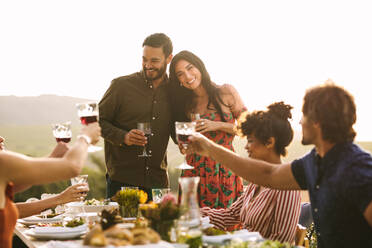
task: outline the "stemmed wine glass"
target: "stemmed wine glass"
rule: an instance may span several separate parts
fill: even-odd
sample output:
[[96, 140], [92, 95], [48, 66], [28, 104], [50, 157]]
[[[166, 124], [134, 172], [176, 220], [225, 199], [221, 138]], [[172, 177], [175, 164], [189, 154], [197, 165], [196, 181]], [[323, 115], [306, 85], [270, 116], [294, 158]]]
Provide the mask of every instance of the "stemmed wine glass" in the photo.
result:
[[[98, 121], [99, 114], [98, 113], [98, 106], [97, 102], [91, 102], [89, 103], [82, 103], [76, 104], [77, 109], [78, 111], [78, 115], [80, 118], [81, 122], [83, 125], [87, 125]], [[88, 150], [88, 152], [94, 152], [102, 150], [102, 147], [91, 145], [89, 145]]]
[[200, 120], [200, 114], [198, 113], [192, 113], [190, 114], [191, 120], [192, 121]]
[[[88, 175], [81, 175], [71, 178], [71, 185], [81, 184], [84, 183], [88, 184]], [[88, 192], [83, 192], [86, 193]]]
[[[137, 129], [141, 130], [145, 135], [147, 139], [147, 141], [149, 140], [151, 133], [151, 126], [149, 122], [144, 122], [146, 123], [137, 123]], [[143, 149], [143, 150], [142, 154], [138, 155], [138, 157], [151, 157], [151, 154], [148, 154], [146, 150], [146, 144]]]
[[[189, 141], [188, 140], [189, 136], [194, 133], [195, 133], [195, 130], [196, 122], [177, 122], [175, 123], [177, 139], [179, 143], [180, 144], [181, 144], [184, 149], [187, 149]], [[181, 169], [194, 169], [194, 167], [186, 163], [186, 155], [184, 155], [184, 162], [176, 167], [176, 168]]]
[[52, 126], [53, 134], [56, 139], [57, 142], [61, 142], [68, 143], [71, 141], [72, 134], [71, 127], [71, 123], [69, 120], [68, 122], [62, 123], [53, 124]]
[[[88, 184], [88, 175], [81, 175], [71, 178], [71, 185], [81, 184], [84, 183]], [[83, 195], [88, 193], [88, 191], [84, 191], [86, 192], [82, 192], [82, 196], [80, 198], [82, 203], [83, 203], [81, 207], [81, 211], [83, 216], [84, 221], [87, 223], [86, 212], [84, 206], [84, 199], [85, 197]], [[79, 186], [78, 188], [80, 188]]]

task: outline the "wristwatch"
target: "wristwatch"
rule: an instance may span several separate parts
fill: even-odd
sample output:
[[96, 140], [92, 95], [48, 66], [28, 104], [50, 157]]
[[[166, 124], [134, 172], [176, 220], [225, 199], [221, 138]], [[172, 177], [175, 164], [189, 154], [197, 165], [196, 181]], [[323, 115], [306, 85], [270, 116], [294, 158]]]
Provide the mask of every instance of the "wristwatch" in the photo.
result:
[[85, 140], [88, 145], [90, 145], [92, 140], [91, 139], [89, 136], [82, 134], [80, 135], [79, 136], [78, 134], [77, 139], [82, 138]]

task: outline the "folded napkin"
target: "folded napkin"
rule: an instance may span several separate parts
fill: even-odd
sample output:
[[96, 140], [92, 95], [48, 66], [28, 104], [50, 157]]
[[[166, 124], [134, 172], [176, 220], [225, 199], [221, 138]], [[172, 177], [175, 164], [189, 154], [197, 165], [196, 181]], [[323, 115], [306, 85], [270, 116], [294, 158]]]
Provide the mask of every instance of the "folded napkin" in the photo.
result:
[[76, 227], [36, 227], [33, 229], [34, 233], [39, 234], [51, 234], [62, 233], [81, 232], [87, 231], [87, 225], [84, 224]]
[[235, 233], [222, 235], [211, 236], [203, 235], [202, 237], [204, 242], [214, 244], [222, 244], [228, 241], [232, 240], [236, 238], [240, 239], [244, 241], [252, 241], [261, 240], [262, 238], [262, 236], [257, 232], [250, 232], [247, 230], [241, 230], [237, 231], [233, 232]]

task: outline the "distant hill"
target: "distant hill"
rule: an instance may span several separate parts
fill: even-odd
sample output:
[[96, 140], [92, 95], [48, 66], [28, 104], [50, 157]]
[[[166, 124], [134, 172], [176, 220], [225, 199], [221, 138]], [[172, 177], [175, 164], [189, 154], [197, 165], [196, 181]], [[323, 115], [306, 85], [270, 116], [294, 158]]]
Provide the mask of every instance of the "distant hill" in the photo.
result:
[[[80, 126], [75, 104], [81, 102], [91, 101], [93, 100], [65, 96], [49, 95], [43, 95], [34, 97], [0, 96], [0, 134], [7, 139], [6, 144], [8, 149], [26, 154], [37, 156], [47, 155], [55, 145], [55, 140], [52, 135], [51, 128], [51, 124], [57, 122], [61, 122], [69, 120], [73, 122], [72, 128], [73, 134], [73, 141], [80, 128]], [[307, 153], [314, 146], [302, 146], [300, 140], [302, 136], [301, 131], [297, 131], [293, 141], [288, 148], [288, 155], [282, 160], [288, 162]], [[178, 148], [171, 140], [168, 149], [168, 161], [171, 168], [182, 162], [183, 156], [179, 153]], [[233, 142], [236, 152], [242, 156], [247, 156], [245, 149], [246, 140], [236, 136]], [[372, 152], [372, 142], [356, 142], [366, 150]], [[103, 160], [103, 150], [95, 154]], [[101, 138], [99, 145], [103, 146], [103, 139]]]
[[58, 122], [71, 121], [73, 124], [77, 124], [79, 120], [77, 116], [77, 111], [75, 105], [77, 103], [91, 101], [93, 101], [89, 99], [77, 98], [65, 96], [49, 95], [43, 95], [39, 96], [29, 96], [25, 97], [11, 96], [0, 96], [0, 125], [26, 125], [24, 126], [33, 125], [47, 125]]
[[[72, 121], [73, 142], [81, 127], [77, 114], [75, 104], [81, 102], [86, 102], [92, 100], [65, 96], [49, 95], [41, 95], [43, 96], [31, 97], [0, 96], [0, 135], [6, 138], [5, 144], [7, 149], [32, 156], [44, 156], [50, 153], [56, 143], [52, 133], [51, 124], [57, 122]], [[170, 177], [170, 186], [175, 193], [178, 188], [178, 178], [180, 171], [174, 168], [183, 161], [184, 157], [180, 153], [177, 145], [170, 141], [167, 152], [168, 158], [168, 170]], [[306, 154], [314, 146], [302, 146], [300, 140], [302, 135], [300, 131], [296, 131], [294, 140], [288, 148], [288, 156], [284, 157], [282, 162], [289, 162]], [[92, 168], [104, 168], [104, 156], [103, 151], [88, 155], [87, 167]], [[235, 137], [233, 144], [236, 152], [243, 157], [247, 157], [247, 152], [245, 151], [246, 139], [238, 137]], [[364, 149], [370, 152], [372, 151], [372, 142], [358, 142]], [[93, 195], [104, 195], [103, 189], [97, 188]], [[104, 172], [99, 170], [100, 175], [101, 181], [104, 180]], [[101, 138], [98, 145], [103, 146], [103, 139]]]

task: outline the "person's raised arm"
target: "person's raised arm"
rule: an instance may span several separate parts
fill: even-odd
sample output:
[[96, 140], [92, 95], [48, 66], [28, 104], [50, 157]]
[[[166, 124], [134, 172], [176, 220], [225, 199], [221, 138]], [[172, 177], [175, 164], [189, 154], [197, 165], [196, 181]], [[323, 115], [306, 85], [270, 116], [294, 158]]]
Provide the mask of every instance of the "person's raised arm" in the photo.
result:
[[[20, 184], [43, 184], [71, 178], [78, 175], [81, 171], [87, 156], [87, 149], [88, 145], [87, 140], [90, 138], [92, 145], [98, 141], [100, 134], [100, 128], [98, 123], [93, 123], [86, 126], [84, 126], [81, 131], [82, 136], [80, 136], [68, 152], [61, 158], [31, 158], [14, 152], [2, 151], [0, 153], [0, 176], [1, 180], [7, 182], [12, 181], [15, 185]], [[90, 137], [86, 139], [84, 135]]]
[[211, 141], [202, 135], [197, 133], [189, 137], [190, 143], [186, 152], [187, 154], [196, 153], [205, 156], [207, 156], [228, 167], [236, 174], [253, 183], [266, 187], [276, 189], [284, 189], [301, 190], [295, 179], [292, 172], [290, 163], [279, 165], [272, 164], [264, 161], [241, 157], [235, 153]]
[[56, 207], [56, 206], [70, 202], [75, 201], [80, 201], [81, 197], [85, 196], [88, 189], [86, 182], [81, 184], [76, 184], [69, 187], [59, 194], [45, 199], [32, 202], [20, 202], [16, 203], [19, 213], [19, 218], [24, 218], [33, 215], [38, 214], [45, 210]]
[[[53, 158], [58, 158], [63, 157], [65, 153], [69, 150], [69, 148], [67, 144], [63, 142], [58, 142], [57, 144], [51, 153], [48, 157]], [[14, 192], [19, 192], [24, 191], [31, 187], [33, 185], [29, 184], [16, 184], [18, 185], [14, 185]]]

